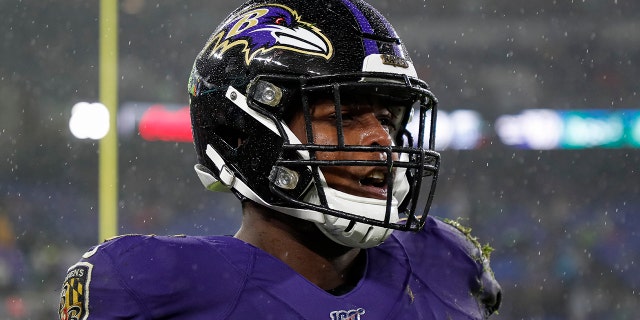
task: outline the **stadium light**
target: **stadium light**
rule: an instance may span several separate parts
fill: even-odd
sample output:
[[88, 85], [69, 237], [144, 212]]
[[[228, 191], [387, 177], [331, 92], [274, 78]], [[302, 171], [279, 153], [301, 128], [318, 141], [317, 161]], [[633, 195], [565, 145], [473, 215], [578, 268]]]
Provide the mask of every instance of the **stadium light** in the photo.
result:
[[79, 102], [72, 107], [70, 120], [69, 121], [69, 128], [72, 134], [79, 139], [88, 139], [99, 140], [106, 136], [110, 127], [110, 119], [109, 111], [104, 104], [98, 103]]

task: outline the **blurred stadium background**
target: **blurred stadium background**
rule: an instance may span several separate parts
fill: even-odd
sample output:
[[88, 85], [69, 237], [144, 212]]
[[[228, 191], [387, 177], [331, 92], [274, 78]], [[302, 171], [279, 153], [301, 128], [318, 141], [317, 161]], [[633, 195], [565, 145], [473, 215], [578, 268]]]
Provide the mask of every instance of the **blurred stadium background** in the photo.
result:
[[[639, 91], [640, 57], [640, 3], [633, 0], [480, 0], [371, 0], [393, 23], [410, 50], [421, 76], [431, 84], [445, 115], [441, 133], [442, 171], [432, 215], [457, 219], [473, 228], [475, 235], [495, 248], [491, 262], [504, 290], [504, 304], [495, 319], [637, 319], [640, 312], [640, 101]], [[0, 5], [0, 151], [0, 319], [52, 319], [57, 314], [58, 290], [66, 269], [89, 247], [98, 242], [98, 141], [76, 139], [68, 129], [72, 106], [81, 101], [98, 102], [98, 31], [99, 1], [1, 0]], [[193, 59], [213, 29], [241, 1], [203, 1], [120, 0], [119, 5], [119, 140], [118, 233], [193, 234], [234, 233], [241, 213], [232, 195], [205, 192], [192, 170], [195, 158], [192, 144], [167, 119], [180, 119], [187, 103], [186, 81]]]

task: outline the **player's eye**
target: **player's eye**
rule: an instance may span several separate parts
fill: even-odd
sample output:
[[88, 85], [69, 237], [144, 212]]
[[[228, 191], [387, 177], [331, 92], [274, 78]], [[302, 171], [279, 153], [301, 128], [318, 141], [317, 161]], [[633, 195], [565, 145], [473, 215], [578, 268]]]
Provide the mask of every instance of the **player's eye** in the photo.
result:
[[382, 116], [378, 117], [378, 119], [379, 122], [388, 133], [392, 133], [396, 131], [395, 125], [391, 117], [392, 116]]
[[274, 23], [278, 25], [284, 25], [285, 23], [285, 19], [283, 17], [279, 17], [275, 19]]
[[344, 110], [341, 114], [341, 117], [343, 121], [349, 121], [353, 120], [355, 116], [354, 115], [353, 113], [345, 111]]

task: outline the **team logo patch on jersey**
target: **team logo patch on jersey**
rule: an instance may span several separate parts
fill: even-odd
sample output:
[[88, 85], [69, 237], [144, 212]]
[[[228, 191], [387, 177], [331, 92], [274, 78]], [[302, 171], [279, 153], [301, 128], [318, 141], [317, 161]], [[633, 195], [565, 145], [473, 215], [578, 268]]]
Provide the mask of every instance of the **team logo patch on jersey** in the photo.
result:
[[330, 313], [330, 316], [331, 320], [359, 320], [361, 319], [361, 315], [365, 314], [365, 310], [362, 308], [357, 308], [359, 309], [354, 309], [346, 311], [344, 310], [334, 311]]
[[303, 21], [301, 16], [295, 11], [283, 5], [272, 4], [250, 8], [227, 22], [223, 30], [211, 37], [204, 50], [210, 50], [209, 57], [223, 54], [232, 47], [240, 46], [245, 55], [245, 62], [248, 66], [257, 54], [265, 53], [274, 49], [293, 51], [301, 54], [319, 56], [329, 60], [333, 54], [333, 48], [331, 43], [321, 30], [310, 23]]
[[59, 315], [61, 320], [82, 320], [88, 317], [89, 284], [91, 279], [92, 264], [85, 262], [79, 262], [68, 270], [60, 295]]

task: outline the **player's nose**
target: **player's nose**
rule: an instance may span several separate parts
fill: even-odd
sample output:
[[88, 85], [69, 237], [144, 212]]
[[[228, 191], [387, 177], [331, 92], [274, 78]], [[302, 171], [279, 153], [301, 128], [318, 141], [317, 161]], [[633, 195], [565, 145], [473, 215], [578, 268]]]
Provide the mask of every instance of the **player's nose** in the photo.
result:
[[377, 145], [382, 146], [390, 146], [394, 144], [388, 130], [379, 120], [374, 113], [367, 113], [363, 122], [363, 126], [361, 132], [361, 138], [360, 145], [367, 146], [373, 146]]

